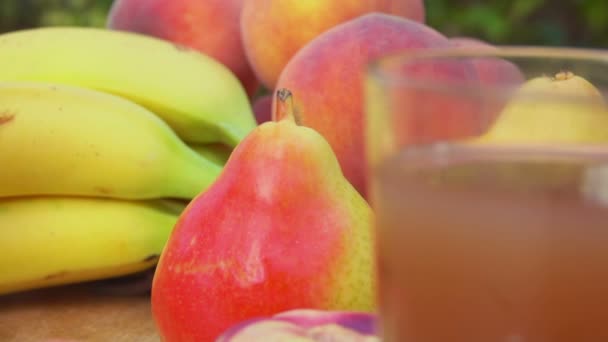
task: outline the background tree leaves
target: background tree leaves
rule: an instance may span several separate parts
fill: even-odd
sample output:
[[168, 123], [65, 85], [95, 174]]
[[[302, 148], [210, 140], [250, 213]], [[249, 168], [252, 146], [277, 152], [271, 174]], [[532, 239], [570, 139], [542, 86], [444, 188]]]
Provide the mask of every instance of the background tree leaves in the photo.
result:
[[0, 32], [4, 32], [18, 29], [43, 26], [79, 25], [82, 26], [104, 26], [107, 13], [113, 0], [0, 0]]
[[428, 12], [427, 19], [428, 24], [449, 36], [473, 36], [497, 44], [561, 46], [567, 46], [601, 48], [608, 48], [608, 0], [580, 0], [562, 1], [540, 0], [488, 0], [484, 1], [476, 0], [425, 0]]
[[[591, 47], [598, 48], [608, 48], [608, 0], [572, 0], [566, 1], [532, 0], [425, 0], [427, 11], [427, 23], [448, 36], [467, 36], [479, 38], [495, 44], [502, 44]], [[0, 0], [0, 32], [32, 27], [58, 25], [104, 26], [107, 13], [113, 0]]]

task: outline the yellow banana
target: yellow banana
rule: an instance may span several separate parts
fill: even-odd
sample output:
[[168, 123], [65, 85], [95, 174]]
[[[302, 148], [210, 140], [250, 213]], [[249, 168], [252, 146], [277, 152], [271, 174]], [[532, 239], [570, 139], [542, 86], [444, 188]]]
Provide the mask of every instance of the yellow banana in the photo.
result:
[[255, 120], [247, 94], [234, 74], [224, 65], [207, 55], [187, 49], [157, 38], [130, 32], [84, 27], [43, 27], [10, 32], [0, 35], [0, 81], [40, 81], [88, 87], [125, 97], [146, 107], [166, 121], [183, 140], [199, 143], [222, 142], [233, 147], [256, 126]]
[[0, 200], [0, 277], [0, 294], [4, 294], [45, 287], [116, 277], [138, 272], [154, 266], [183, 208], [174, 203], [166, 203], [162, 200], [134, 201], [97, 198], [59, 197], [20, 197]]
[[30, 195], [71, 195], [109, 197], [128, 199], [142, 199], [169, 197], [191, 199], [213, 182], [221, 171], [221, 167], [197, 154], [184, 143], [166, 123], [145, 108], [123, 98], [89, 89], [63, 85], [35, 83], [0, 82], [0, 197]]

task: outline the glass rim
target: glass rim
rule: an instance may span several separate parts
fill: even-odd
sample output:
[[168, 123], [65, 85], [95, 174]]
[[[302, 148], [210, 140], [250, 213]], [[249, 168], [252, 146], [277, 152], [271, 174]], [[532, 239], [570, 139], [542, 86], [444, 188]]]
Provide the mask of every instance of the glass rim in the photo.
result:
[[494, 161], [508, 160], [541, 162], [545, 160], [582, 160], [594, 163], [605, 164], [608, 168], [608, 144], [574, 144], [570, 143], [554, 144], [543, 144], [539, 143], [523, 144], [511, 143], [499, 144], [474, 144], [450, 141], [439, 141], [434, 143], [410, 145], [397, 155], [402, 162], [406, 169], [415, 169], [420, 167], [420, 162], [430, 165], [439, 166], [452, 163], [478, 159]]
[[[368, 63], [366, 69], [367, 77], [383, 86], [405, 86], [419, 89], [473, 95], [478, 96], [481, 88], [484, 94], [493, 93], [498, 97], [503, 96], [506, 88], [513, 89], [504, 85], [491, 85], [483, 84], [483, 88], [478, 85], [468, 83], [455, 87], [451, 85], [430, 79], [410, 78], [395, 75], [390, 73], [391, 66], [405, 65], [413, 62], [434, 59], [441, 59], [445, 60], [463, 58], [508, 58], [531, 59], [551, 59], [569, 61], [591, 62], [605, 64], [608, 71], [608, 50], [596, 48], [511, 45], [494, 45], [491, 49], [462, 47], [456, 46], [441, 48], [416, 48], [404, 49], [375, 58]], [[567, 70], [556, 70], [556, 73], [560, 71], [569, 71]]]
[[[608, 206], [608, 151], [605, 144], [587, 145], [563, 144], [557, 145], [553, 144], [515, 145], [510, 144], [502, 145], [473, 145], [450, 142], [438, 142], [440, 143], [415, 145], [408, 147], [396, 156], [401, 178], [416, 180], [415, 186], [421, 186], [426, 187], [430, 184], [437, 184], [442, 181], [436, 178], [430, 183], [422, 184], [417, 177], [422, 172], [439, 170], [472, 162], [485, 162], [497, 165], [502, 162], [527, 163], [541, 165], [545, 163], [567, 163], [563, 165], [580, 165], [581, 177], [578, 186], [579, 191], [584, 197], [602, 205]], [[493, 173], [482, 166], [477, 168], [478, 172], [489, 174]], [[500, 191], [510, 191], [514, 188], [510, 186]], [[382, 172], [375, 169], [372, 173]], [[468, 183], [462, 183], [466, 187]]]

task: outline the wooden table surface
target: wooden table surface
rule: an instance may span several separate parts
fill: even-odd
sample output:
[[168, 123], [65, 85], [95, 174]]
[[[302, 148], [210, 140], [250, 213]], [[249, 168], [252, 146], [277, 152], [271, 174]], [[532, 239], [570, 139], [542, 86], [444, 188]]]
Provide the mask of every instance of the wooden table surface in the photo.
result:
[[0, 342], [81, 342], [103, 342], [159, 342], [150, 310], [150, 294], [120, 294], [101, 291], [98, 284], [81, 284], [26, 292], [18, 294], [0, 296]]

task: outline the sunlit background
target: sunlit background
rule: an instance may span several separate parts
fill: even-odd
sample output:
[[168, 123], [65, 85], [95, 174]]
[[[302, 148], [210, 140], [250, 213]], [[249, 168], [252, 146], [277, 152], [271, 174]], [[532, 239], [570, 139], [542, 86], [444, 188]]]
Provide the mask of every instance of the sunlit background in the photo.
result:
[[[541, 0], [488, 0], [484, 1], [466, 0], [426, 0], [427, 23], [448, 36], [465, 35], [480, 38], [496, 44], [522, 44], [551, 45], [608, 48], [608, 0], [575, 0], [563, 1]], [[106, 14], [113, 0], [0, 0], [0, 31], [3, 32], [22, 28], [57, 25], [104, 26]]]

